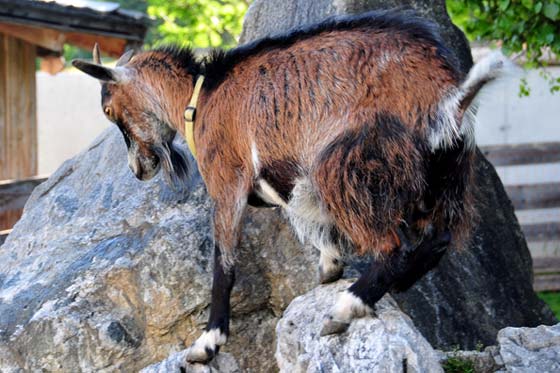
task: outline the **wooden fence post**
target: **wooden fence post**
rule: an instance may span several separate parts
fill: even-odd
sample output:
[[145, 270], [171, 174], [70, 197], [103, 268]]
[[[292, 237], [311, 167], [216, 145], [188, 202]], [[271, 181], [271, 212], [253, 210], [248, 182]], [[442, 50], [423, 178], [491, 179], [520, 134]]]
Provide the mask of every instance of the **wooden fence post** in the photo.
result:
[[[36, 53], [35, 46], [19, 39], [0, 33], [0, 180], [25, 178], [37, 175], [37, 135], [36, 102], [35, 59]], [[7, 212], [0, 215], [0, 230], [6, 227], [11, 227], [19, 218], [20, 212]]]

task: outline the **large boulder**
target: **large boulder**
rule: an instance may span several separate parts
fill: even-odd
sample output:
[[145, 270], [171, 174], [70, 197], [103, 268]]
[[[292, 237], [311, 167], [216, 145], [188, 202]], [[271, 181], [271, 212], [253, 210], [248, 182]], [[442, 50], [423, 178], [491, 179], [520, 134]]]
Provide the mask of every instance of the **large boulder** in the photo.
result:
[[[479, 152], [476, 171], [478, 210], [481, 220], [474, 234], [472, 243], [462, 251], [449, 253], [436, 269], [404, 294], [395, 294], [396, 299], [403, 310], [409, 314], [418, 328], [431, 343], [438, 348], [450, 349], [459, 346], [465, 349], [474, 349], [478, 344], [489, 345], [494, 344], [499, 330], [508, 326], [532, 326], [555, 323], [556, 319], [550, 310], [535, 294], [532, 288], [532, 260], [512, 206], [492, 165]], [[464, 35], [451, 21], [447, 12], [444, 0], [431, 1], [423, 0], [293, 0], [256, 0], [248, 10], [241, 39], [242, 43], [320, 20], [332, 15], [361, 13], [370, 10], [400, 7], [414, 9], [420, 14], [436, 22], [447, 45], [457, 54], [463, 72], [467, 72], [473, 64], [468, 43]], [[364, 268], [364, 262], [354, 260], [351, 264], [358, 269]], [[346, 276], [355, 276], [357, 271], [349, 271]]]
[[[202, 330], [208, 315], [212, 274], [212, 240], [210, 220], [211, 204], [199, 177], [183, 190], [171, 190], [159, 177], [149, 182], [138, 182], [128, 168], [125, 146], [118, 129], [106, 130], [86, 151], [66, 163], [34, 191], [26, 206], [24, 214], [0, 250], [0, 371], [38, 370], [55, 371], [136, 371], [190, 345]], [[294, 297], [311, 289], [316, 284], [318, 255], [314, 249], [299, 245], [277, 211], [252, 210], [249, 214], [239, 256], [238, 281], [232, 296], [233, 311], [232, 340], [222, 351], [231, 351], [243, 369], [274, 370], [274, 328], [278, 317]]]
[[[28, 202], [23, 217], [0, 250], [0, 371], [136, 371], [185, 348], [198, 336], [207, 319], [212, 271], [211, 205], [199, 177], [183, 190], [171, 190], [159, 178], [143, 183], [135, 180], [127, 166], [124, 142], [116, 129], [111, 129], [98, 138], [86, 151], [63, 165], [48, 181], [37, 188]], [[440, 347], [459, 345], [468, 349], [478, 342], [493, 344], [498, 330], [505, 326], [529, 326], [553, 322], [553, 316], [531, 290], [531, 260], [511, 206], [492, 167], [481, 156], [477, 172], [482, 221], [472, 246], [445, 258], [440, 267], [397, 300], [428, 340]], [[318, 255], [313, 248], [298, 244], [279, 212], [275, 210], [251, 210], [247, 218], [239, 256], [238, 281], [232, 296], [233, 313], [231, 342], [222, 350], [232, 354], [242, 370], [274, 371], [274, 326], [291, 300], [316, 286]], [[257, 0], [251, 8], [245, 24], [274, 24], [276, 18], [290, 21], [293, 14], [286, 11], [288, 4], [296, 4], [301, 23], [315, 21], [313, 8], [321, 18], [335, 12], [362, 11], [374, 2], [336, 0], [322, 11], [316, 6], [324, 1], [264, 2]], [[262, 4], [277, 4], [270, 12]]]
[[534, 328], [517, 328], [509, 327], [502, 330], [498, 333], [499, 353], [499, 363], [503, 364], [503, 368], [499, 372], [528, 372], [551, 373], [560, 371], [560, 323], [553, 326], [541, 326]]
[[389, 295], [384, 296], [376, 305], [375, 310], [376, 315], [364, 317], [354, 321], [346, 332], [340, 335], [321, 337], [319, 333], [322, 325], [323, 317], [335, 303], [337, 294], [345, 290], [352, 283], [347, 280], [341, 280], [335, 284], [323, 285], [295, 299], [286, 310], [276, 329], [277, 339], [276, 359], [281, 372], [302, 372], [313, 373], [338, 371], [343, 372], [442, 372], [438, 355], [413, 324], [409, 317], [403, 313]]

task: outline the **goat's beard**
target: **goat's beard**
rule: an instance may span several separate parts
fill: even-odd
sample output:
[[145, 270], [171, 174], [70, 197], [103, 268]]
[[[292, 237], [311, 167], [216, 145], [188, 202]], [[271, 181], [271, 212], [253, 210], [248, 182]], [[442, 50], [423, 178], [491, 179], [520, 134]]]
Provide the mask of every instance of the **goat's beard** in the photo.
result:
[[179, 189], [189, 184], [192, 176], [192, 168], [190, 164], [190, 160], [184, 149], [181, 148], [171, 142], [164, 143], [160, 146], [153, 147], [153, 150], [159, 158], [163, 171], [164, 178], [168, 185], [174, 189]]

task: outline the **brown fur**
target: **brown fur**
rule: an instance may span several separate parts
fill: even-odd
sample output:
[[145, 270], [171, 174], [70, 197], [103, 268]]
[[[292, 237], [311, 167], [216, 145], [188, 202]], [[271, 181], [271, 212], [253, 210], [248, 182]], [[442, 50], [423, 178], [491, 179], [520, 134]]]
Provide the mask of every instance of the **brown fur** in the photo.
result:
[[[307, 175], [311, 177], [321, 202], [339, 230], [355, 244], [359, 253], [388, 253], [400, 243], [394, 232], [418, 206], [425, 204], [428, 164], [427, 132], [440, 102], [448, 92], [459, 84], [459, 74], [440, 53], [437, 47], [408, 33], [379, 30], [358, 29], [326, 32], [299, 40], [284, 48], [272, 48], [250, 56], [232, 68], [225, 80], [212, 89], [201, 91], [195, 127], [195, 141], [199, 155], [197, 161], [209, 193], [217, 207], [214, 221], [216, 236], [227, 252], [237, 245], [240, 222], [247, 197], [251, 192], [258, 177], [268, 178], [274, 188], [288, 196], [296, 178]], [[183, 135], [183, 112], [192, 93], [194, 76], [178, 66], [172, 56], [160, 51], [150, 51], [137, 55], [125, 66], [133, 76], [127, 84], [107, 84], [107, 98], [103, 105], [110, 106], [116, 118], [122, 118], [131, 136], [139, 145], [141, 154], [150, 157], [152, 136], [144, 118], [146, 107], [157, 108], [156, 116]], [[421, 230], [434, 224], [441, 228], [451, 225], [456, 236], [466, 236], [469, 229], [471, 208], [462, 204], [470, 202], [471, 154], [467, 154], [461, 170], [461, 192], [447, 197], [445, 189], [430, 208], [431, 214], [409, 222]], [[277, 177], [255, 174], [251, 154], [251, 142], [258, 144], [259, 160], [263, 169], [274, 169]]]

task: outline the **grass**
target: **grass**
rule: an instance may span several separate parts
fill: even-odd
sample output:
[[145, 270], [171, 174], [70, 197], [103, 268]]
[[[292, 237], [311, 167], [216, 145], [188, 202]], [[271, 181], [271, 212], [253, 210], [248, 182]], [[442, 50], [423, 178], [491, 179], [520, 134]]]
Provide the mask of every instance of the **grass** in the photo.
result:
[[541, 299], [548, 304], [554, 313], [557, 318], [560, 319], [560, 292], [539, 292], [538, 295], [540, 299]]

